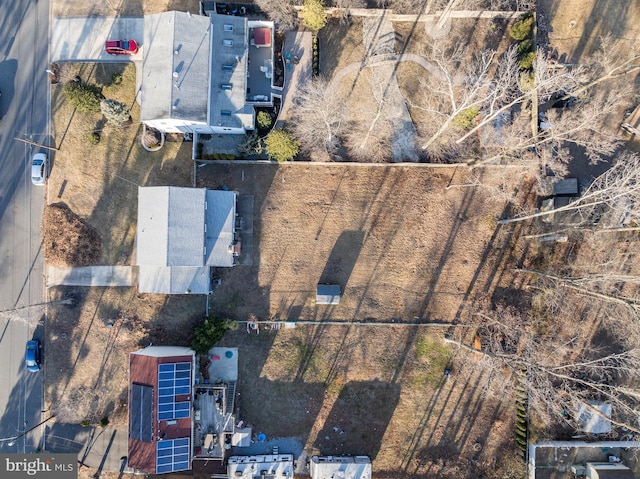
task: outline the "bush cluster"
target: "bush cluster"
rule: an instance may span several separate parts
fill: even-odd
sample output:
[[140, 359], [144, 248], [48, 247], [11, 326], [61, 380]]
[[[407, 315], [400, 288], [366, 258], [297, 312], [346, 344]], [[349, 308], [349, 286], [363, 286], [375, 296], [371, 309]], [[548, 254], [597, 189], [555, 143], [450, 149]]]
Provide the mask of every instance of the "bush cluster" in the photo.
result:
[[88, 133], [87, 138], [88, 142], [92, 145], [95, 145], [99, 143], [100, 139], [100, 135], [97, 131], [93, 131]]
[[232, 154], [222, 153], [215, 153], [211, 154], [203, 154], [199, 155], [199, 159], [206, 160], [233, 160], [238, 158], [234, 155]]
[[534, 17], [533, 13], [527, 13], [523, 18], [513, 24], [510, 30], [511, 37], [518, 42], [517, 49], [519, 68], [524, 71], [531, 71], [536, 58], [535, 46], [533, 42], [534, 21]]
[[100, 105], [103, 98], [100, 88], [96, 85], [87, 83], [80, 81], [71, 81], [64, 85], [63, 92], [68, 101], [79, 111], [87, 113], [94, 113], [100, 111]]
[[104, 98], [100, 104], [100, 108], [107, 122], [115, 126], [120, 127], [129, 120], [131, 113], [129, 108], [125, 104], [114, 99]]
[[312, 73], [315, 77], [319, 75], [319, 44], [318, 37], [314, 34], [312, 43], [313, 47]]
[[221, 339], [227, 331], [237, 330], [238, 326], [237, 322], [230, 319], [219, 318], [211, 315], [195, 328], [194, 335], [191, 346], [195, 353], [201, 355], [206, 355], [209, 351]]

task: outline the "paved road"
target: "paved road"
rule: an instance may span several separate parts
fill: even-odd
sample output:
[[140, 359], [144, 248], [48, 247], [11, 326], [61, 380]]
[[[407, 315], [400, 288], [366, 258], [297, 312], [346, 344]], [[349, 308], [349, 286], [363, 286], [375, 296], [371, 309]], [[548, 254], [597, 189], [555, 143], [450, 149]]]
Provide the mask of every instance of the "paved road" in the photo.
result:
[[[0, 124], [0, 234], [0, 310], [4, 311], [27, 305], [41, 303], [43, 299], [42, 256], [40, 249], [40, 223], [46, 188], [31, 186], [29, 170], [31, 156], [40, 149], [14, 140], [17, 135], [42, 143], [48, 142], [48, 84], [47, 80], [49, 4], [47, 0], [13, 0], [0, 2], [0, 16], [3, 25], [0, 32], [0, 114], [3, 118]], [[24, 310], [15, 318], [10, 314], [0, 315], [0, 412], [0, 452], [30, 452], [39, 445], [41, 428], [29, 429], [41, 422], [42, 396], [41, 373], [28, 373], [24, 367], [24, 346], [26, 341], [34, 336], [42, 338], [42, 328], [38, 326], [43, 310], [37, 308]], [[18, 437], [15, 441], [6, 440]]]

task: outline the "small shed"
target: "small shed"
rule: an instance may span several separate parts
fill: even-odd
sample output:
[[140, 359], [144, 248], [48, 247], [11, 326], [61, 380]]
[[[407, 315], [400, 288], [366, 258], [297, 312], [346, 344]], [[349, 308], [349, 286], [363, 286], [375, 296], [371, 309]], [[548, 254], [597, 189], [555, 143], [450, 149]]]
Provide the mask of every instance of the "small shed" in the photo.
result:
[[588, 403], [580, 403], [576, 412], [576, 419], [579, 425], [579, 430], [586, 433], [593, 434], [605, 434], [611, 432], [611, 422], [606, 418], [610, 418], [612, 410], [611, 404], [592, 401], [588, 401]]
[[271, 29], [264, 27], [261, 27], [253, 29], [253, 37], [250, 44], [259, 48], [262, 47], [271, 47]]
[[341, 299], [341, 291], [339, 285], [323, 284], [318, 284], [316, 294], [316, 304], [331, 305], [336, 305], [340, 303]]

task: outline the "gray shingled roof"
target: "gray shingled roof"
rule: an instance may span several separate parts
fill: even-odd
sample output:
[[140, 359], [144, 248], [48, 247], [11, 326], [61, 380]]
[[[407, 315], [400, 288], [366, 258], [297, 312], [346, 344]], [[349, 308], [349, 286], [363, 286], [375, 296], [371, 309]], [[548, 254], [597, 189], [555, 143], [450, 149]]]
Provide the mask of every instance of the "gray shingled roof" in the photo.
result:
[[234, 258], [230, 247], [233, 243], [236, 211], [236, 192], [176, 187], [138, 187], [137, 257], [139, 267], [139, 288], [141, 292], [172, 294], [207, 294], [210, 289], [210, 266], [230, 267], [234, 265]]
[[140, 292], [144, 293], [167, 294], [208, 294], [211, 290], [211, 269], [209, 266], [201, 267], [176, 267], [148, 266], [140, 266], [139, 271], [139, 281], [138, 288]]
[[210, 35], [211, 21], [208, 17], [188, 14], [184, 12], [171, 11], [158, 14], [145, 16], [144, 28], [141, 117], [141, 121], [166, 118], [182, 119], [206, 122], [207, 118], [209, 90]]
[[234, 262], [233, 255], [228, 251], [234, 240], [234, 234], [236, 210], [236, 196], [234, 192], [215, 190], [206, 190], [206, 197], [207, 206], [206, 211], [206, 223], [207, 227], [206, 231], [205, 248], [206, 253], [205, 264], [213, 266], [233, 266]]
[[[211, 88], [209, 120], [209, 125], [238, 128], [245, 125], [252, 127], [253, 123], [253, 107], [245, 105], [247, 50], [248, 43], [247, 34], [247, 18], [225, 15], [212, 15], [211, 56]], [[232, 90], [225, 90], [221, 89], [221, 84], [232, 84]], [[233, 66], [233, 70], [224, 70], [223, 65]], [[230, 111], [232, 116], [222, 115], [222, 111]], [[230, 28], [224, 29], [227, 24]]]
[[139, 265], [172, 266], [203, 266], [205, 228], [204, 223], [205, 189], [166, 187], [140, 187], [138, 199], [138, 215], [137, 260]]

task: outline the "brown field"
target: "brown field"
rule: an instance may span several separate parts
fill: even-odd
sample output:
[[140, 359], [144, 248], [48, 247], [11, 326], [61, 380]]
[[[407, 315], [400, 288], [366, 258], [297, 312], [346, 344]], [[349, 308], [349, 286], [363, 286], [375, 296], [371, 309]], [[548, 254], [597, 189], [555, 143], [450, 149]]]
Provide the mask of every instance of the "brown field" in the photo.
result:
[[[254, 196], [254, 265], [215, 271], [222, 283], [211, 296], [214, 313], [242, 320], [253, 314], [262, 319], [404, 322], [431, 320], [453, 321], [466, 315], [465, 307], [479, 292], [492, 291], [512, 276], [505, 268], [511, 260], [511, 236], [496, 229], [495, 217], [502, 214], [503, 204], [482, 188], [444, 188], [465, 179], [451, 169], [294, 165], [210, 165], [199, 170], [198, 186], [223, 186]], [[375, 459], [375, 471], [389, 471], [390, 477], [463, 470], [468, 461], [477, 461], [467, 476], [505, 466], [495, 464], [496, 450], [510, 449], [512, 404], [484, 395], [484, 371], [463, 368], [451, 383], [442, 382], [444, 368], [457, 362], [456, 353], [442, 342], [444, 329], [351, 325], [340, 326], [316, 325], [248, 335], [243, 329], [227, 335], [223, 343], [240, 347], [240, 412], [243, 419], [273, 437], [299, 436], [309, 454], [367, 453]], [[316, 306], [313, 301], [317, 282], [339, 283], [345, 294], [339, 306]], [[482, 453], [473, 449], [475, 443], [482, 443]], [[443, 454], [451, 459], [439, 463]]]
[[[493, 200], [487, 189], [477, 188], [445, 188], [454, 173], [454, 168], [377, 167], [292, 165], [211, 165], [198, 171], [198, 186], [223, 186], [254, 196], [256, 217], [254, 224], [255, 239], [253, 265], [220, 270], [214, 273], [222, 279], [222, 285], [214, 291], [212, 304], [215, 312], [245, 320], [250, 313], [264, 319], [411, 321], [416, 317], [449, 322], [459, 318], [472, 276], [484, 287], [489, 289], [500, 273], [487, 251], [499, 246], [504, 239], [500, 236], [493, 238], [496, 217], [502, 213], [503, 204]], [[345, 296], [339, 306], [315, 307], [315, 288], [318, 283], [339, 284]]]

